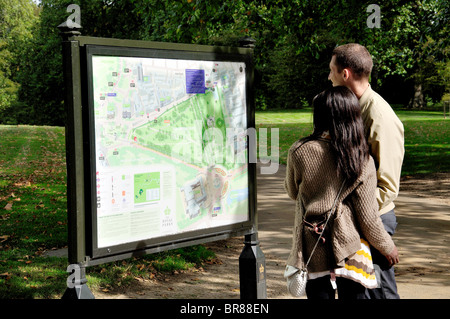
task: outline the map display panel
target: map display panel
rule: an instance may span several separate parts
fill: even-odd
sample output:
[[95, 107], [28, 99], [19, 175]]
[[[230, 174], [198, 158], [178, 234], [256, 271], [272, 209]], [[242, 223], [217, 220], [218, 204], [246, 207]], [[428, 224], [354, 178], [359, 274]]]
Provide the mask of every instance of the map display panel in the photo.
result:
[[212, 61], [92, 55], [92, 87], [94, 106], [96, 197], [97, 247], [101, 248], [175, 234], [240, 223], [249, 220], [247, 144], [246, 66], [244, 62]]

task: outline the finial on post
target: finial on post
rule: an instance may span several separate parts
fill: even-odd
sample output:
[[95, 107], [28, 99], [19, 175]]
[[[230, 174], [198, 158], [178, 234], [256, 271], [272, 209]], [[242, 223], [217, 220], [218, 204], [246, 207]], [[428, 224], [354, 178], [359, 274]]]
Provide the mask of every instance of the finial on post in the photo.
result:
[[256, 40], [248, 36], [241, 38], [238, 41], [240, 47], [248, 48], [253, 49], [255, 46]]
[[57, 26], [60, 32], [60, 34], [63, 38], [65, 40], [72, 36], [77, 36], [82, 35], [80, 31], [82, 27], [78, 23], [71, 21], [69, 26], [68, 20], [64, 21], [64, 22]]

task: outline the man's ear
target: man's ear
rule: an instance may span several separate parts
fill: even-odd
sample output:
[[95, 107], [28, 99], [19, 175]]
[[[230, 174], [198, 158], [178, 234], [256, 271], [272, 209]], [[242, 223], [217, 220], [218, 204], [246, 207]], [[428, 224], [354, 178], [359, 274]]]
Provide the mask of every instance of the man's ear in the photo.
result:
[[343, 77], [344, 81], [345, 81], [349, 80], [351, 73], [349, 69], [345, 68], [343, 70]]

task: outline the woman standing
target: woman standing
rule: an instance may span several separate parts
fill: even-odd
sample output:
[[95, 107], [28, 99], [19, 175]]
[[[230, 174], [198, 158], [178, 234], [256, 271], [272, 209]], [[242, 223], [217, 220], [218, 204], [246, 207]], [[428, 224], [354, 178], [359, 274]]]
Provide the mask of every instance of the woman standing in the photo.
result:
[[[295, 223], [293, 233], [293, 246], [286, 264], [301, 269], [310, 255], [321, 231], [327, 215], [337, 197], [336, 208], [323, 233], [323, 238], [317, 246], [308, 266], [308, 282], [306, 288], [307, 297], [311, 299], [334, 299], [336, 286], [340, 298], [364, 299], [365, 289], [376, 287], [376, 280], [370, 254], [368, 243], [385, 255], [390, 264], [398, 263], [398, 251], [389, 234], [385, 231], [378, 213], [378, 206], [375, 196], [376, 182], [376, 171], [373, 159], [369, 156], [367, 143], [365, 139], [359, 104], [355, 95], [346, 87], [338, 86], [329, 89], [317, 95], [313, 102], [314, 111], [313, 115], [314, 131], [312, 135], [296, 142], [289, 150], [285, 183], [286, 190], [291, 199], [296, 201]], [[338, 192], [344, 182], [342, 193]]]

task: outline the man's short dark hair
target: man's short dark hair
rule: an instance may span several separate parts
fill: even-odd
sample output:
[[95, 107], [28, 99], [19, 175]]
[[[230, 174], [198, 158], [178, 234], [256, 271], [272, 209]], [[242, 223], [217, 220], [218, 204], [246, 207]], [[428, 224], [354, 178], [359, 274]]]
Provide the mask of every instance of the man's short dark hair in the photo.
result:
[[337, 47], [333, 50], [332, 55], [335, 56], [336, 65], [339, 72], [348, 67], [357, 78], [365, 77], [368, 78], [372, 70], [373, 64], [372, 58], [370, 54], [367, 49], [363, 46], [359, 44], [355, 43], [352, 43], [343, 45]]

